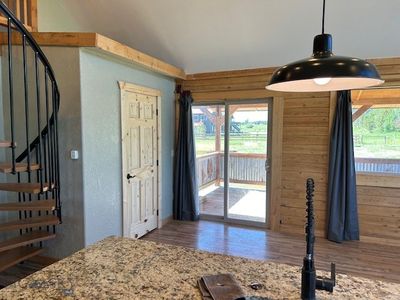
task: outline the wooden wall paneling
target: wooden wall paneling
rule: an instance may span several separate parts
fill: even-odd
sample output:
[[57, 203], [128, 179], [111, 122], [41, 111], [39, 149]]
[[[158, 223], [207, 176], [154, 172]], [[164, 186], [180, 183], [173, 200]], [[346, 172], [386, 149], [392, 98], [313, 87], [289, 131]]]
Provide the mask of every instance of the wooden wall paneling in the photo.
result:
[[266, 68], [258, 68], [252, 69], [236, 70], [226, 71], [210, 72], [206, 73], [188, 74], [187, 78], [185, 78], [189, 81], [196, 80], [209, 79], [226, 78], [243, 77], [269, 74], [271, 77], [272, 73], [276, 70], [276, 67], [270, 67]]
[[273, 118], [272, 122], [271, 165], [271, 181], [270, 185], [271, 187], [269, 212], [269, 227], [271, 230], [278, 231], [280, 224], [280, 216], [281, 184], [282, 156], [282, 145], [284, 101], [284, 97], [275, 97], [273, 100]]
[[299, 232], [303, 229], [305, 222], [305, 182], [308, 177], [312, 177], [315, 182], [315, 201], [316, 227], [320, 236], [324, 236], [326, 225], [326, 207], [327, 199], [326, 195], [328, 151], [329, 133], [330, 93], [316, 93], [313, 98], [297, 95], [296, 97], [285, 99], [285, 103], [283, 133], [282, 187], [281, 198], [281, 231], [288, 232]]
[[[380, 175], [364, 173], [357, 173], [357, 188], [359, 219], [361, 240], [367, 242], [383, 244], [387, 245], [400, 246], [400, 176], [396, 176], [384, 174]], [[376, 103], [389, 104], [387, 103], [399, 104], [398, 98], [400, 81], [400, 58], [386, 58], [384, 59], [375, 59], [371, 60], [377, 67], [382, 76], [386, 81], [383, 87], [389, 87], [396, 86], [396, 91], [382, 90], [371, 90], [363, 91], [362, 95], [357, 99], [356, 103], [362, 105], [368, 105], [372, 103]]]
[[[275, 68], [261, 68], [259, 69], [228, 71], [187, 75], [186, 80], [178, 80], [184, 89], [192, 90], [195, 102], [203, 102], [230, 99], [252, 99], [268, 97], [283, 99], [281, 108], [283, 112], [279, 125], [274, 111], [274, 126], [281, 126], [282, 134], [278, 142], [276, 135], [272, 137], [274, 145], [272, 150], [281, 148], [281, 154], [272, 152], [272, 156], [277, 155], [281, 170], [273, 170], [273, 174], [278, 174], [278, 178], [272, 178], [270, 229], [280, 231], [304, 234], [305, 208], [305, 182], [308, 177], [313, 177], [315, 181], [315, 200], [317, 225], [316, 236], [325, 236], [326, 228], [328, 167], [329, 155], [329, 144], [336, 106], [336, 92], [328, 93], [279, 93], [266, 90], [265, 85]], [[358, 173], [357, 180], [357, 186], [359, 206], [359, 215], [361, 238], [364, 241], [394, 245], [400, 245], [400, 236], [399, 231], [400, 221], [399, 176], [386, 176], [382, 179], [377, 179], [376, 175], [369, 177]], [[371, 59], [375, 64], [386, 82], [383, 87], [400, 86], [400, 58]], [[370, 93], [385, 93], [385, 90], [368, 90], [358, 101], [368, 102]], [[278, 185], [274, 180], [281, 181]], [[384, 96], [382, 101], [388, 101]]]
[[357, 173], [357, 184], [359, 185], [366, 186], [385, 187], [400, 188], [400, 176], [396, 175], [387, 174], [383, 173], [379, 174], [361, 173]]
[[20, 20], [23, 22], [25, 21], [21, 19], [21, 4], [20, 6], [21, 2], [18, 0], [16, 0], [15, 3], [15, 16]]
[[[4, 1], [7, 6], [14, 14], [24, 25], [28, 30], [32, 32], [37, 31], [37, 0], [10, 0], [8, 1]], [[6, 26], [8, 21], [4, 16], [0, 16], [0, 24]]]
[[29, 23], [32, 28], [32, 31], [37, 32], [38, 30], [38, 7], [37, 0], [29, 0], [30, 2], [30, 10], [28, 10], [29, 20], [30, 20]]
[[22, 19], [25, 24], [29, 24], [30, 26], [28, 18], [28, 0], [23, 0], [23, 17]]
[[[377, 188], [372, 186], [366, 186], [358, 185], [357, 190], [359, 195], [367, 196], [371, 197], [375, 197], [376, 200], [375, 203], [381, 203], [381, 199], [384, 199], [385, 197], [398, 199], [399, 197], [399, 192], [398, 188], [394, 188], [386, 187]], [[396, 207], [400, 206], [400, 201], [397, 201], [397, 205], [394, 207]]]

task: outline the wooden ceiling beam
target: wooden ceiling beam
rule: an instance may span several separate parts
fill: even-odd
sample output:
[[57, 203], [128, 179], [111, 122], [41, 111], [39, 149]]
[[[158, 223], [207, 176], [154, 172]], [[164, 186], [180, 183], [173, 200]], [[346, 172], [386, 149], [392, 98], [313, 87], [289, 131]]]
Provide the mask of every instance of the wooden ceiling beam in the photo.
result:
[[352, 118], [353, 122], [357, 120], [360, 117], [367, 111], [371, 108], [371, 105], [363, 105], [352, 114]]
[[367, 105], [378, 105], [382, 106], [387, 105], [399, 105], [400, 107], [400, 98], [364, 98], [357, 101], [353, 101], [353, 104], [356, 105], [362, 105], [360, 106]]

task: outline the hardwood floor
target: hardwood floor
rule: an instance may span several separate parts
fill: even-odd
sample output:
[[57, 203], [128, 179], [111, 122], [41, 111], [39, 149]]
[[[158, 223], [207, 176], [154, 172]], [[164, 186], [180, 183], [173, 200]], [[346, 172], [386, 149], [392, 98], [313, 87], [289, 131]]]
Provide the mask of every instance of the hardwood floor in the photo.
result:
[[[158, 242], [188, 247], [206, 251], [261, 260], [267, 260], [294, 265], [301, 267], [305, 249], [305, 238], [301, 235], [272, 232], [267, 230], [208, 221], [190, 222], [173, 221], [149, 234], [142, 239]], [[315, 249], [316, 266], [318, 270], [330, 270], [330, 263], [335, 261], [337, 272], [376, 279], [400, 283], [400, 247], [378, 245], [361, 242], [348, 242], [340, 244], [335, 243], [317, 237]]]
[[28, 260], [13, 266], [1, 272], [0, 273], [0, 289], [5, 287], [18, 281], [46, 267], [51, 264], [59, 260], [51, 258], [42, 256], [36, 256]]
[[40, 270], [46, 266], [37, 263], [29, 262], [31, 261], [26, 261], [26, 262], [18, 264], [4, 271], [0, 272], [0, 288], [2, 288], [14, 283]]

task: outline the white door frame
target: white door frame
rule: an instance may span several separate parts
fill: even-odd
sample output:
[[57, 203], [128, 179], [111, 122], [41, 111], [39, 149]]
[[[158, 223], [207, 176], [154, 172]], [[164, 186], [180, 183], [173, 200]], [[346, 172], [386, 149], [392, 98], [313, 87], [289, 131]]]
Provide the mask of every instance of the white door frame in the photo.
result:
[[161, 155], [161, 91], [155, 89], [134, 84], [122, 81], [118, 81], [119, 86], [120, 90], [121, 110], [121, 137], [122, 157], [121, 161], [122, 165], [122, 175], [121, 179], [122, 189], [123, 217], [122, 222], [123, 232], [123, 236], [129, 236], [129, 221], [126, 217], [127, 207], [127, 199], [126, 183], [125, 183], [127, 171], [124, 161], [125, 153], [125, 149], [124, 145], [125, 141], [123, 132], [125, 132], [124, 115], [122, 102], [124, 99], [124, 93], [130, 92], [135, 93], [156, 97], [156, 103], [157, 129], [157, 195], [158, 199], [157, 204], [158, 205], [157, 210], [157, 228], [161, 228], [162, 224], [161, 213], [162, 208], [161, 195], [161, 176], [162, 178], [161, 169], [162, 171], [161, 164], [162, 164]]

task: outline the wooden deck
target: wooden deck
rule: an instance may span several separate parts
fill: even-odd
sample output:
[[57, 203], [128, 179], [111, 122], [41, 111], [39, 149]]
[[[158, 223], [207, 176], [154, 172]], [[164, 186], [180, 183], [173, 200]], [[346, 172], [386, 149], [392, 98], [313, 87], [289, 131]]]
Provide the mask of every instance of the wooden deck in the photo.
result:
[[[288, 234], [253, 228], [208, 221], [190, 222], [173, 221], [162, 228], [154, 231], [142, 239], [193, 248], [206, 251], [261, 260], [268, 260], [295, 265], [301, 268], [303, 257], [305, 253], [305, 239], [303, 235]], [[334, 243], [324, 239], [317, 238], [315, 247], [316, 267], [320, 270], [329, 270], [331, 262], [336, 262], [337, 273], [351, 274], [364, 277], [400, 283], [400, 247], [379, 245], [362, 242], [348, 242], [340, 244]]]
[[[229, 190], [228, 213], [229, 217], [248, 221], [265, 222], [266, 197], [265, 186], [250, 186], [242, 185], [242, 187], [238, 184], [231, 184], [236, 186], [234, 187], [230, 187]], [[200, 213], [203, 214], [217, 216], [224, 216], [224, 186], [211, 186], [200, 191]]]

